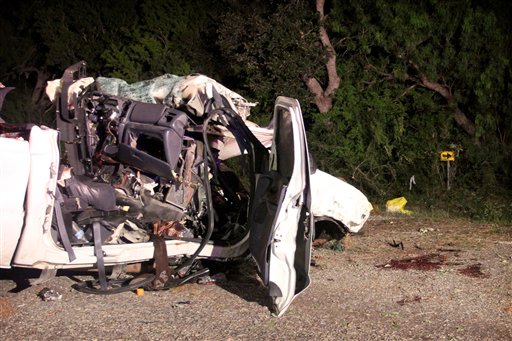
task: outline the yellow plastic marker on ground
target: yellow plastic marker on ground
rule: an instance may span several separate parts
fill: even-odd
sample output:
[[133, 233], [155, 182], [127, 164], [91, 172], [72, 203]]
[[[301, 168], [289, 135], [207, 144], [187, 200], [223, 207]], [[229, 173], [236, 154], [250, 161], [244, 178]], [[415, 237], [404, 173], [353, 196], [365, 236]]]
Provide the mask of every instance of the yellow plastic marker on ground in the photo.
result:
[[405, 197], [399, 197], [387, 201], [386, 204], [386, 208], [387, 212], [394, 212], [406, 214], [410, 214], [413, 212], [405, 209], [405, 204], [406, 206], [407, 201]]

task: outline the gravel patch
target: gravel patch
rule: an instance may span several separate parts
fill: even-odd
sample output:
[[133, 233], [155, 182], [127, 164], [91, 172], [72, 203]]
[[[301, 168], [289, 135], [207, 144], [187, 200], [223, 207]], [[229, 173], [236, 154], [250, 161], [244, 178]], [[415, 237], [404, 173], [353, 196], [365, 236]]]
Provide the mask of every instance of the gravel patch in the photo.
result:
[[[343, 252], [317, 248], [313, 252], [314, 265], [311, 269], [312, 285], [296, 299], [284, 316], [277, 318], [271, 315], [266, 291], [256, 278], [252, 267], [241, 276], [227, 276], [227, 281], [214, 285], [187, 284], [167, 291], [145, 293], [141, 297], [132, 292], [105, 296], [83, 294], [71, 288], [75, 278], [60, 273], [49, 282], [16, 292], [20, 271], [2, 270], [0, 278], [0, 340], [9, 340], [378, 340], [512, 340], [512, 238], [510, 234], [496, 233], [494, 227], [462, 220], [403, 219], [381, 216], [368, 222], [363, 233], [346, 237], [343, 241]], [[439, 268], [427, 270], [402, 269], [391, 266], [394, 260], [404, 260], [436, 253], [441, 261]], [[55, 301], [43, 301], [37, 294], [45, 287], [58, 291], [63, 297]], [[479, 270], [483, 276], [472, 276], [463, 269]], [[401, 241], [404, 248], [392, 247]]]

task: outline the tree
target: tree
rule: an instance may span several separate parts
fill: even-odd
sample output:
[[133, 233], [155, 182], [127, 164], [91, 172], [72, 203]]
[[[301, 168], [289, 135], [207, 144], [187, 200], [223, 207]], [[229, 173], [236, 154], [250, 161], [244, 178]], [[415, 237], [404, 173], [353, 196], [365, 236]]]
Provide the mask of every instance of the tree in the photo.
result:
[[383, 58], [393, 58], [392, 62], [385, 65], [381, 64], [374, 70], [389, 74], [394, 70], [401, 72], [405, 82], [431, 90], [441, 97], [447, 105], [451, 106], [455, 122], [470, 135], [474, 135], [476, 131], [475, 121], [481, 113], [465, 111], [473, 109], [467, 106], [468, 99], [478, 92], [484, 90], [489, 84], [483, 84], [480, 75], [485, 74], [490, 82], [500, 81], [508, 63], [500, 51], [504, 51], [504, 37], [496, 29], [496, 19], [492, 13], [488, 13], [478, 8], [472, 8], [469, 1], [444, 2], [438, 1], [425, 1], [415, 4], [402, 1], [391, 5], [384, 1], [377, 1], [375, 6], [379, 14], [371, 19], [376, 23], [369, 27], [374, 43], [384, 49]]
[[[166, 73], [187, 74], [193, 72], [212, 73], [214, 62], [211, 24], [215, 22], [210, 15], [215, 16], [215, 6], [207, 1], [192, 1], [164, 2], [153, 0], [128, 0], [123, 2], [122, 7], [106, 5], [104, 1], [68, 2], [61, 0], [10, 2], [2, 6], [0, 22], [5, 34], [0, 37], [0, 46], [4, 58], [0, 58], [0, 81], [18, 88], [9, 96], [4, 113], [13, 116], [11, 121], [28, 121], [42, 124], [45, 111], [50, 104], [44, 94], [46, 81], [60, 77], [67, 67], [81, 60], [87, 61], [89, 75], [94, 76], [100, 75], [122, 77], [131, 82]], [[29, 103], [27, 97], [33, 99]]]
[[20, 3], [3, 3], [0, 15], [0, 27], [2, 27], [2, 35], [0, 35], [0, 51], [2, 51], [2, 58], [0, 58], [0, 81], [9, 86], [13, 86], [17, 89], [10, 93], [3, 109], [2, 115], [10, 122], [21, 122], [29, 120], [33, 122], [42, 122], [41, 117], [46, 107], [42, 100], [44, 85], [49, 76], [45, 69], [38, 67], [42, 60], [38, 51], [38, 45], [34, 35], [33, 16], [34, 11], [39, 8], [37, 3], [29, 3], [27, 7], [20, 6]]
[[[46, 121], [44, 114], [50, 104], [43, 93], [47, 80], [60, 77], [65, 68], [81, 60], [87, 60], [91, 74], [101, 73], [103, 66], [100, 56], [111, 40], [116, 40], [123, 28], [132, 23], [136, 14], [135, 8], [136, 0], [125, 1], [126, 8], [121, 11], [112, 6], [105, 6], [103, 1], [93, 0], [85, 2], [68, 2], [60, 0], [48, 1], [9, 2], [2, 5], [1, 24], [6, 33], [0, 37], [0, 43], [4, 57], [0, 63], [0, 77], [4, 83], [15, 85], [17, 88], [6, 103], [8, 112], [14, 120], [16, 115], [20, 116], [18, 121], [28, 121], [39, 123]], [[17, 102], [16, 111], [10, 112], [9, 107], [13, 100]], [[29, 103], [26, 99], [27, 95], [32, 99]]]
[[433, 0], [414, 3], [407, 1], [392, 2], [377, 0], [364, 2], [358, 1], [334, 2], [326, 21], [330, 37], [338, 55], [337, 68], [343, 79], [331, 111], [315, 115], [310, 141], [323, 167], [353, 180], [369, 192], [384, 196], [403, 193], [410, 176], [415, 173], [423, 193], [442, 186], [443, 172], [437, 159], [439, 150], [453, 148], [461, 152], [458, 162], [456, 181], [474, 189], [485, 183], [495, 187], [499, 178], [502, 184], [510, 184], [512, 174], [509, 165], [512, 158], [510, 144], [511, 129], [510, 70], [510, 37], [504, 25], [492, 11], [465, 0], [446, 2]]
[[140, 9], [137, 20], [123, 28], [122, 35], [119, 40], [112, 40], [102, 56], [109, 71], [109, 75], [122, 78], [128, 81], [133, 81], [150, 78], [166, 73], [181, 75], [192, 73], [205, 73], [211, 76], [215, 73], [214, 61], [214, 52], [211, 26], [216, 23], [212, 20], [217, 7], [213, 1], [180, 1], [164, 2], [156, 0], [145, 0], [140, 2]]
[[323, 89], [319, 81], [313, 77], [305, 77], [305, 82], [308, 88], [315, 96], [315, 103], [321, 113], [328, 112], [332, 107], [333, 96], [336, 90], [338, 90], [340, 82], [341, 81], [337, 71], [336, 56], [336, 52], [331, 43], [325, 24], [326, 19], [324, 12], [325, 0], [316, 0], [316, 9], [319, 15], [319, 36], [323, 46], [326, 51], [326, 63], [325, 63], [327, 74], [327, 85], [325, 89]]
[[[299, 0], [291, 2], [284, 1], [259, 2], [248, 5], [233, 1], [229, 2], [229, 10], [220, 18], [218, 44], [225, 65], [235, 83], [239, 85], [247, 96], [258, 101], [261, 112], [270, 113], [276, 96], [283, 95], [298, 98], [308, 112], [310, 103], [315, 103], [314, 95], [305, 86], [305, 80], [322, 92], [319, 80], [326, 79], [326, 71], [324, 67], [326, 60], [326, 54], [319, 38], [319, 18], [308, 2]], [[321, 93], [317, 94], [319, 100], [325, 96]]]

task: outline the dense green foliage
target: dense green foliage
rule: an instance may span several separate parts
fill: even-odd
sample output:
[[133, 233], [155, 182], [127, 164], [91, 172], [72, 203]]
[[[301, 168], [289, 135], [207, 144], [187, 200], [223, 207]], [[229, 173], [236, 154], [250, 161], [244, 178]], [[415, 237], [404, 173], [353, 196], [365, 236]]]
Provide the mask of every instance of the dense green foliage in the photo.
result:
[[307, 108], [312, 96], [304, 86], [303, 80], [305, 76], [323, 74], [323, 67], [324, 52], [318, 39], [318, 24], [314, 9], [305, 2], [301, 1], [288, 2], [282, 1], [272, 1], [250, 6], [234, 6], [220, 18], [218, 43], [224, 59], [230, 67], [233, 80], [244, 94], [257, 100], [260, 105], [255, 111], [268, 120], [276, 97], [282, 95], [297, 98]]
[[[412, 191], [429, 196], [437, 196], [444, 186], [447, 174], [437, 154], [443, 150], [456, 150], [457, 157], [450, 174], [454, 190], [511, 189], [511, 146], [510, 51], [510, 37], [503, 23], [498, 22], [495, 14], [465, 1], [446, 2], [433, 0], [414, 3], [403, 1], [390, 3], [385, 1], [347, 2], [334, 7], [330, 19], [332, 39], [340, 41], [337, 52], [345, 57], [337, 63], [343, 79], [334, 108], [326, 115], [317, 115], [311, 137], [324, 133], [321, 141], [311, 140], [326, 168], [351, 178], [370, 193], [385, 196], [401, 195], [408, 192], [409, 179], [414, 174], [417, 184]], [[476, 127], [474, 134], [470, 134], [454, 121], [454, 113], [458, 108]], [[421, 82], [422, 76], [446, 90], [452, 97], [447, 99]], [[326, 135], [330, 141], [325, 144]]]
[[0, 14], [0, 26], [4, 34], [0, 35], [0, 82], [18, 87], [10, 97], [3, 113], [12, 122], [30, 121], [37, 123], [50, 123], [52, 118], [44, 114], [50, 104], [42, 94], [40, 84], [44, 87], [47, 80], [59, 78], [65, 68], [81, 60], [87, 60], [89, 72], [93, 77], [98, 75], [118, 77], [133, 81], [150, 78], [166, 72], [177, 74], [200, 72], [215, 76], [216, 66], [214, 62], [215, 47], [213, 21], [210, 16], [215, 16], [214, 1], [172, 1], [167, 4], [157, 0], [127, 0], [109, 4], [101, 0], [92, 0], [84, 2], [69, 2], [61, 0], [40, 1], [3, 2]]
[[[132, 81], [149, 78], [164, 73], [184, 74], [198, 72], [206, 74], [260, 104], [252, 116], [256, 122], [267, 123], [275, 96], [284, 95], [300, 98], [308, 128], [310, 147], [322, 168], [353, 183], [376, 201], [404, 194], [414, 202], [433, 208], [446, 205], [454, 210], [479, 218], [512, 222], [512, 111], [511, 78], [512, 37], [510, 23], [512, 5], [507, 2], [422, 0], [418, 1], [353, 0], [328, 2], [324, 8], [326, 29], [337, 55], [337, 68], [341, 83], [335, 94], [332, 109], [326, 113], [319, 113], [304, 82], [307, 77], [315, 77], [322, 83], [327, 83], [325, 67], [326, 53], [319, 39], [319, 19], [314, 2], [306, 0], [290, 1], [278, 0], [249, 2], [234, 0], [215, 1], [207, 0], [175, 1], [129, 0], [108, 5], [99, 0], [77, 3], [53, 0], [44, 1], [1, 2], [5, 9], [0, 14], [0, 52], [0, 82], [18, 87], [8, 98], [2, 116], [12, 122], [30, 121], [38, 123], [51, 121], [51, 115], [45, 113], [50, 106], [41, 91], [46, 80], [58, 78], [69, 64], [85, 59], [92, 74], [119, 77]], [[438, 159], [441, 150], [454, 150], [457, 156], [450, 169], [451, 191], [446, 192], [447, 166]], [[409, 182], [412, 175], [417, 182], [410, 191]]]
[[158, 0], [149, 0], [140, 3], [140, 12], [137, 20], [123, 28], [121, 38], [116, 41], [111, 41], [108, 47], [101, 55], [105, 62], [111, 76], [122, 78], [130, 82], [153, 77], [170, 72], [180, 75], [198, 72], [211, 74], [214, 69], [211, 56], [213, 41], [210, 33], [212, 24], [209, 15], [214, 13], [207, 11], [213, 6], [214, 2], [202, 1], [174, 1], [166, 3]]

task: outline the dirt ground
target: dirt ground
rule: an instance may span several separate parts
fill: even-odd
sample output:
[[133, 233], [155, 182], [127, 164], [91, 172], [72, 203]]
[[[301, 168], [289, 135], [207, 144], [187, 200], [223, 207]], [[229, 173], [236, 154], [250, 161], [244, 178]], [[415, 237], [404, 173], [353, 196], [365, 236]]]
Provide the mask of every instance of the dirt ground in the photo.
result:
[[[3, 270], [0, 276], [0, 339], [5, 340], [277, 340], [512, 340], [512, 228], [448, 218], [438, 219], [378, 215], [372, 217], [361, 233], [345, 237], [340, 245], [330, 244], [337, 251], [326, 247], [314, 249], [311, 273], [312, 285], [293, 302], [289, 310], [279, 319], [269, 313], [269, 301], [252, 268], [247, 266], [218, 275], [216, 285], [189, 284], [165, 292], [146, 292], [142, 297], [130, 292], [108, 296], [88, 295], [73, 290], [74, 277], [64, 273], [47, 283], [19, 290], [19, 271]], [[56, 290], [62, 294], [62, 298], [55, 301], [43, 301], [36, 295], [45, 287]]]

